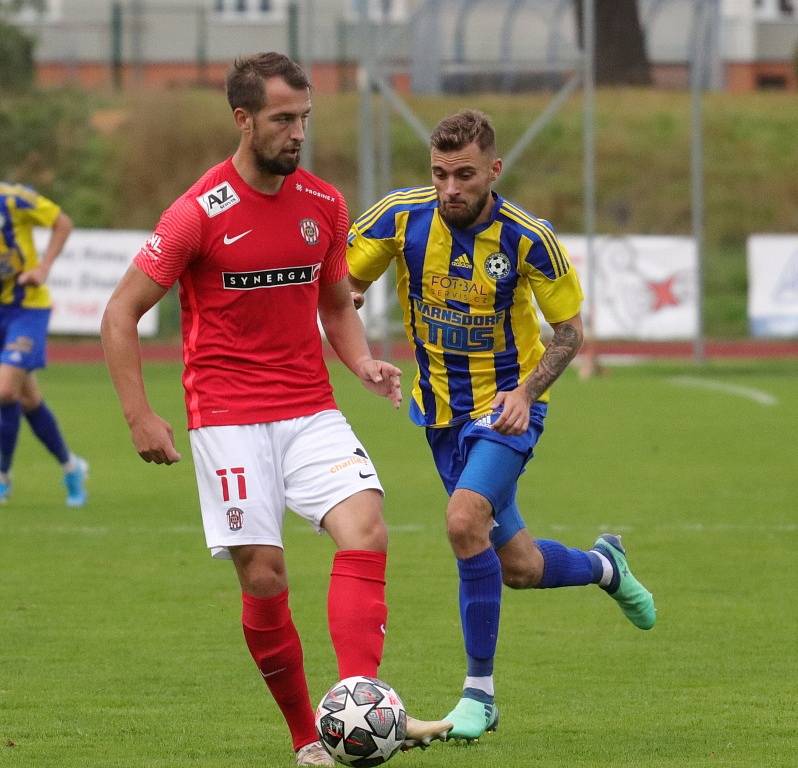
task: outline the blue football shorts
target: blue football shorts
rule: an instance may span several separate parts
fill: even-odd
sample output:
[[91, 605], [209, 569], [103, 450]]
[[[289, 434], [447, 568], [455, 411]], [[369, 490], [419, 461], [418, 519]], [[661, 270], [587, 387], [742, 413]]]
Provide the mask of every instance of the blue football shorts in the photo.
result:
[[494, 525], [491, 534], [491, 542], [496, 550], [504, 545], [520, 530], [526, 527], [515, 500], [518, 478], [533, 455], [534, 448], [542, 434], [548, 407], [546, 403], [535, 402], [530, 410], [530, 424], [523, 435], [503, 435], [493, 430], [491, 424], [499, 417], [500, 409], [486, 417], [445, 428], [427, 428], [426, 434], [438, 472], [449, 496], [458, 488], [471, 490], [487, 498], [493, 507]]
[[46, 367], [46, 348], [48, 325], [51, 312], [50, 308], [34, 309], [19, 307], [0, 307], [0, 341], [2, 348], [0, 355], [0, 363], [9, 365], [29, 371]]

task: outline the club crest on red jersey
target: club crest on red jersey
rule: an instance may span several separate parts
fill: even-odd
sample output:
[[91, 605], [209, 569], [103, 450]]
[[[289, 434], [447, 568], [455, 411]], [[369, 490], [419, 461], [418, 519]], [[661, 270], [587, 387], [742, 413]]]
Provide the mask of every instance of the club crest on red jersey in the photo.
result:
[[316, 221], [310, 218], [305, 218], [300, 221], [300, 231], [303, 238], [308, 245], [316, 245], [319, 241], [320, 230]]
[[243, 510], [237, 507], [232, 507], [227, 510], [228, 527], [232, 531], [237, 531], [242, 529], [243, 525]]

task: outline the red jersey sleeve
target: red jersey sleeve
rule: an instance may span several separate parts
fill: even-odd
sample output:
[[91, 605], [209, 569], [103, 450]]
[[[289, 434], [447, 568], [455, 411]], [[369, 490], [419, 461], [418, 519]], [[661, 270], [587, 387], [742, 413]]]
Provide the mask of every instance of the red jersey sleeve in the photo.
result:
[[337, 199], [339, 203], [333, 238], [331, 245], [322, 267], [321, 282], [328, 284], [335, 284], [348, 275], [348, 267], [346, 259], [346, 244], [349, 226], [349, 218], [347, 205], [343, 196], [338, 192]]
[[152, 235], [134, 258], [134, 264], [158, 284], [165, 288], [171, 287], [181, 275], [190, 261], [198, 254], [201, 240], [202, 219], [200, 210], [194, 198], [180, 197], [162, 215]]

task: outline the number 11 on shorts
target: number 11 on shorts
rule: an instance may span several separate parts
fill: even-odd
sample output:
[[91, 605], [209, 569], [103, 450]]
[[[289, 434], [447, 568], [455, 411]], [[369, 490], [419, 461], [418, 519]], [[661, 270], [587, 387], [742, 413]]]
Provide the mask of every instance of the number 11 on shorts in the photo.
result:
[[246, 488], [245, 467], [233, 467], [228, 470], [227, 468], [217, 469], [216, 474], [220, 478], [223, 501], [227, 502], [230, 501], [230, 489], [228, 477], [228, 471], [237, 478], [237, 492], [239, 500], [246, 500], [247, 496]]

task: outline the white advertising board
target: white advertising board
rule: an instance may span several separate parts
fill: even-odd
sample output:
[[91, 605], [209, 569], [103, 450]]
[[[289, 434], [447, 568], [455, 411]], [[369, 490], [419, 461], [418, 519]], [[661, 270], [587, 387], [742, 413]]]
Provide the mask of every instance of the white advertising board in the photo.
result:
[[[52, 296], [53, 308], [49, 328], [50, 334], [98, 335], [103, 311], [116, 285], [141, 247], [150, 235], [149, 232], [133, 230], [97, 230], [75, 229], [71, 234], [62, 252], [56, 260], [47, 281]], [[138, 327], [141, 335], [147, 337], [155, 336], [158, 328], [158, 310], [157, 305], [142, 317]], [[43, 253], [50, 235], [50, 229], [37, 229], [34, 234], [38, 253]]]
[[[594, 248], [596, 304], [593, 329], [596, 337], [602, 339], [646, 340], [685, 340], [694, 338], [698, 328], [697, 275], [697, 254], [694, 240], [690, 237], [637, 235], [626, 237], [596, 236], [593, 241]], [[583, 236], [563, 235], [560, 239], [565, 246], [576, 269], [586, 297], [582, 310], [583, 318], [588, 318], [593, 298], [589, 294], [587, 239]]]
[[798, 337], [798, 235], [754, 235], [748, 238], [747, 249], [748, 287], [748, 314], [750, 333], [756, 337]]

